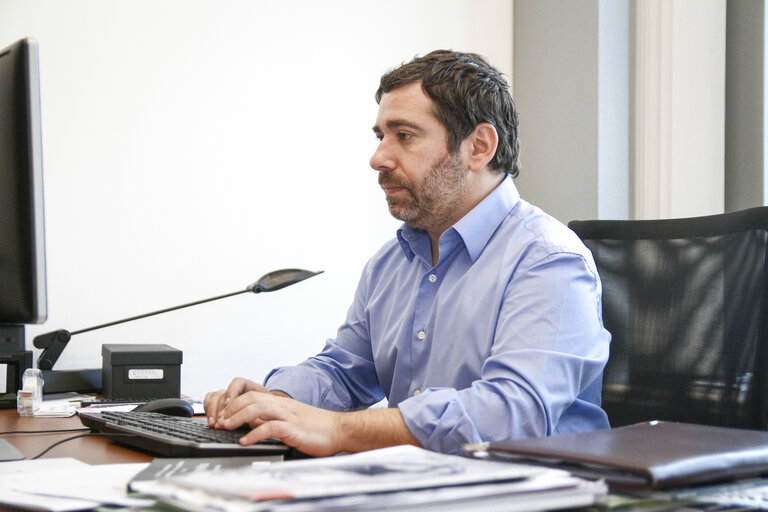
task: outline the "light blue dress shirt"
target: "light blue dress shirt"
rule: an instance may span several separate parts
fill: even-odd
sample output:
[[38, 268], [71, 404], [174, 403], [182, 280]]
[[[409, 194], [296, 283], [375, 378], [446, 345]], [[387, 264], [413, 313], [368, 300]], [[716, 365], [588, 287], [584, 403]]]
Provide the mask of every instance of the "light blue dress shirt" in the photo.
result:
[[405, 226], [366, 264], [345, 323], [320, 353], [296, 366], [274, 369], [265, 381], [266, 388], [283, 390], [302, 402], [333, 410], [346, 410], [369, 406], [386, 397], [391, 408], [398, 406], [411, 433], [425, 448], [446, 453], [461, 453], [463, 444], [609, 428], [607, 416], [600, 406], [602, 371], [608, 357], [610, 336], [602, 324], [601, 285], [592, 256], [574, 233], [558, 221], [522, 199], [509, 176], [497, 188], [439, 239], [439, 263], [433, 267], [428, 234]]

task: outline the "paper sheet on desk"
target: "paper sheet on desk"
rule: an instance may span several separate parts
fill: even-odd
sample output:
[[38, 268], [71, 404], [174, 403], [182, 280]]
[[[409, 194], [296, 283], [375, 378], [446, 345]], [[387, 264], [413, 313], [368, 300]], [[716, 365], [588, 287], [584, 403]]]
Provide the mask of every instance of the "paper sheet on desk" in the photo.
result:
[[147, 463], [91, 465], [69, 458], [32, 460], [3, 463], [0, 467], [0, 503], [24, 509], [63, 512], [92, 508], [105, 504], [112, 504], [124, 506], [142, 506], [153, 504], [153, 500], [139, 500], [127, 497], [125, 489], [129, 480], [146, 467]]
[[76, 411], [75, 407], [67, 403], [51, 403], [43, 402], [42, 407], [33, 413], [35, 417], [70, 417], [74, 415]]
[[137, 407], [137, 403], [133, 403], [129, 404], [118, 404], [98, 405], [94, 405], [86, 407], [79, 409], [80, 410], [90, 412], [95, 412], [97, 413], [106, 411], [111, 412], [127, 412], [131, 411]]
[[280, 503], [268, 510], [272, 512], [297, 512], [382, 511], [403, 510], [425, 512], [440, 512], [478, 510], [485, 512], [530, 512], [589, 507], [595, 503], [595, 497], [605, 495], [608, 487], [602, 482], [590, 482], [563, 474], [550, 474], [536, 476], [520, 481], [425, 489], [392, 493], [344, 496], [317, 500], [300, 500]]
[[38, 410], [34, 412], [34, 417], [70, 417], [74, 415], [76, 410], [72, 401], [81, 395], [74, 393], [62, 393], [58, 394], [43, 395], [41, 406]]

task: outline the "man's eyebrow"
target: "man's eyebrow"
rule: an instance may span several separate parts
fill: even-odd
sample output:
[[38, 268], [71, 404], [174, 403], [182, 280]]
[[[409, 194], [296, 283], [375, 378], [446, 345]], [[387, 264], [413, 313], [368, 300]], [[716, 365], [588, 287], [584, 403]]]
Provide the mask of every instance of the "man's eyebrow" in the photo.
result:
[[[421, 132], [424, 130], [421, 127], [414, 123], [406, 120], [400, 119], [394, 119], [386, 122], [385, 125], [387, 129], [391, 130], [395, 130], [399, 128], [409, 128], [416, 131]], [[379, 125], [374, 125], [372, 129], [373, 129], [374, 133], [381, 133], [382, 131]]]

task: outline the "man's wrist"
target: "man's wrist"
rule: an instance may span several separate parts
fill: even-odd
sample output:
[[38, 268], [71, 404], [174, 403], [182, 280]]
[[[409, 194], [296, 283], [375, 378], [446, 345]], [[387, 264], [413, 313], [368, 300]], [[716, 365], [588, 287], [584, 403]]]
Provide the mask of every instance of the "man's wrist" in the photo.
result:
[[421, 446], [408, 429], [399, 410], [395, 408], [388, 409], [371, 409], [358, 411], [337, 413], [335, 432], [337, 436], [334, 442], [338, 452], [358, 452], [373, 449], [405, 444], [411, 444]]

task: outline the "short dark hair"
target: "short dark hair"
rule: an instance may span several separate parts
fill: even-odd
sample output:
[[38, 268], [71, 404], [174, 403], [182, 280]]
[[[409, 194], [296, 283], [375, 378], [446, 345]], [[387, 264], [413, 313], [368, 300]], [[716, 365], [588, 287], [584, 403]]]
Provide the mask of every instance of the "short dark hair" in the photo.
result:
[[471, 133], [478, 124], [485, 122], [492, 124], [498, 133], [499, 141], [497, 150], [490, 163], [490, 168], [498, 173], [507, 173], [515, 178], [519, 173], [518, 115], [512, 98], [509, 92], [509, 85], [500, 72], [492, 66], [480, 55], [449, 50], [436, 50], [424, 56], [418, 57], [382, 75], [375, 98], [378, 104], [384, 94], [406, 85], [420, 81], [425, 94], [433, 101], [436, 117], [449, 133], [449, 149], [453, 152], [458, 150], [462, 141]]

